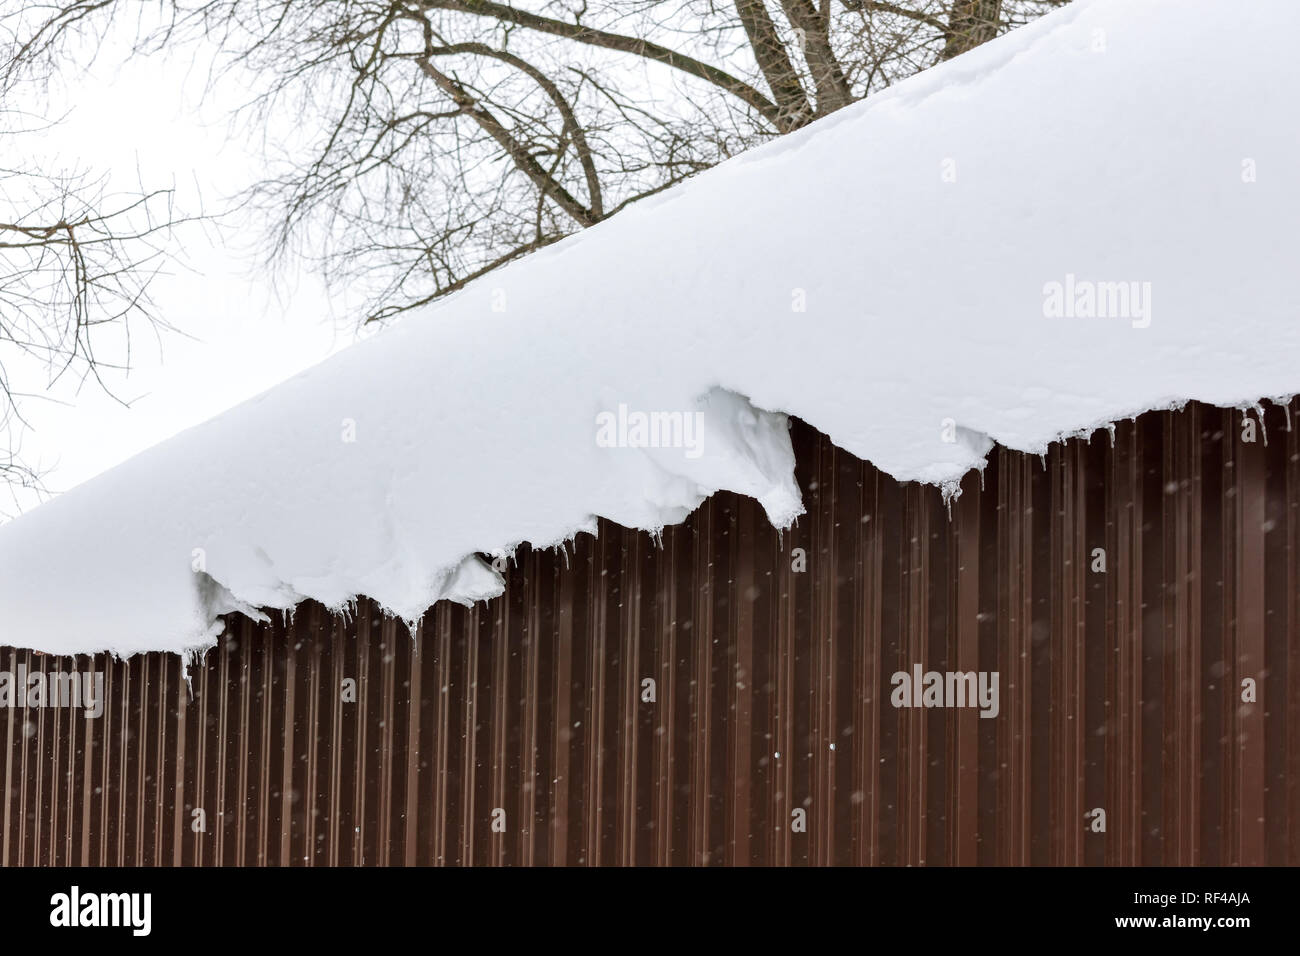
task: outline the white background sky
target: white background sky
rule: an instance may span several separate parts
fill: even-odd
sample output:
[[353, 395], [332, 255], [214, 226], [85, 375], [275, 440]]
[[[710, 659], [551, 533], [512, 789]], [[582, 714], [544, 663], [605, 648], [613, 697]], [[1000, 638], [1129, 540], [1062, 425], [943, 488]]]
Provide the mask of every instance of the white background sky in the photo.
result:
[[[181, 235], [185, 267], [172, 266], [151, 286], [157, 314], [178, 331], [155, 336], [143, 324], [134, 329], [130, 373], [107, 375], [116, 399], [92, 381], [82, 384], [66, 379], [48, 389], [48, 374], [36, 364], [8, 369], [33, 395], [22, 407], [31, 427], [22, 436], [23, 460], [42, 468], [49, 493], [63, 492], [185, 428], [198, 423], [312, 365], [356, 338], [313, 275], [297, 275], [274, 281], [249, 249], [256, 237], [247, 228], [188, 227]], [[230, 133], [230, 109], [248, 95], [232, 78], [207, 91], [209, 75], [191, 58], [124, 58], [103, 53], [85, 75], [75, 76], [28, 109], [64, 120], [46, 134], [22, 137], [17, 165], [53, 170], [82, 169], [106, 173], [125, 191], [142, 181], [147, 188], [175, 186], [181, 212], [212, 211], [257, 176], [262, 143]], [[28, 510], [42, 499], [20, 491], [17, 504], [5, 500], [2, 511]]]

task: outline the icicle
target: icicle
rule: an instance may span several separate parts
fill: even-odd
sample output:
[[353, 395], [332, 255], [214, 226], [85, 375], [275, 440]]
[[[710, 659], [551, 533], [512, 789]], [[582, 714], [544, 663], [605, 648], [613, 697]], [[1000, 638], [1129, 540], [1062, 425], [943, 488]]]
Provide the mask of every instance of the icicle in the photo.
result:
[[951, 522], [952, 516], [952, 501], [961, 496], [960, 480], [948, 480], [941, 483], [941, 495], [947, 511], [948, 518]]
[[344, 602], [335, 610], [338, 615], [343, 618], [345, 624], [351, 622], [356, 615], [358, 606], [355, 598]]
[[190, 670], [192, 662], [191, 657], [193, 651], [184, 651], [180, 654], [181, 662], [181, 676], [187, 687], [189, 700], [192, 701], [194, 696]]
[[1257, 417], [1264, 445], [1267, 447], [1268, 442], [1267, 437], [1267, 432], [1264, 417], [1264, 410], [1261, 404], [1257, 402], [1238, 406], [1238, 410], [1241, 412], [1244, 421], [1248, 416], [1249, 411], [1253, 411]]
[[179, 656], [181, 660], [181, 675], [187, 687], [189, 699], [193, 701], [194, 697], [192, 668], [200, 664], [206, 652], [206, 648], [193, 648], [182, 651]]

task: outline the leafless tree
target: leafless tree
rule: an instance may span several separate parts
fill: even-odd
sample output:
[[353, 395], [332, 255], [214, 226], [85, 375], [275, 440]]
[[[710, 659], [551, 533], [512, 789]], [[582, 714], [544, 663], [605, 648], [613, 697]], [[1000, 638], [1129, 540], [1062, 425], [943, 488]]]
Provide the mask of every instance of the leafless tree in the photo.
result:
[[14, 11], [0, 21], [20, 41], [7, 71], [11, 77], [42, 69], [61, 70], [124, 18], [141, 55], [175, 50], [202, 41], [224, 53], [215, 84], [251, 89], [239, 111], [266, 135], [272, 170], [253, 190], [253, 205], [273, 222], [268, 256], [302, 255], [318, 259], [327, 277], [365, 295], [364, 321], [381, 320], [435, 299], [518, 257], [596, 223], [754, 144], [798, 129], [942, 60], [951, 58], [1067, 0], [517, 0], [165, 0], [159, 22], [145, 24], [134, 0], [70, 0], [40, 5], [12, 0]]
[[[149, 285], [163, 259], [167, 237], [180, 220], [172, 206], [170, 190], [111, 191], [106, 180], [83, 171], [54, 172], [0, 163], [0, 443], [0, 486], [39, 487], [40, 477], [20, 453], [25, 426], [23, 400], [30, 397], [10, 378], [11, 363], [23, 356], [24, 369], [45, 368], [48, 386], [65, 376], [104, 384], [101, 374], [128, 361], [133, 324], [161, 324], [150, 308]], [[0, 110], [0, 156], [23, 155], [22, 141], [38, 132], [31, 121], [13, 111]], [[115, 346], [107, 357], [96, 350], [100, 332], [112, 326]]]

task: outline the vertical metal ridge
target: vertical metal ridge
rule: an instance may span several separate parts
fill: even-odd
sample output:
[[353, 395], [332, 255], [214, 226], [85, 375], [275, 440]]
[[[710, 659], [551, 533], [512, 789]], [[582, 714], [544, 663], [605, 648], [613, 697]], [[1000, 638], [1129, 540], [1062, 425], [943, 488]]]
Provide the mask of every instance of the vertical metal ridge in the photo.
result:
[[[522, 866], [534, 866], [540, 858], [539, 842], [544, 841], [545, 825], [538, 817], [539, 794], [542, 788], [541, 767], [552, 765], [553, 753], [549, 752], [542, 763], [537, 715], [544, 699], [548, 706], [554, 706], [553, 695], [543, 696], [540, 668], [540, 660], [544, 644], [550, 646], [543, 639], [542, 606], [545, 589], [551, 582], [531, 550], [526, 566], [529, 573], [526, 590], [521, 687], [519, 692], [521, 761], [520, 766], [521, 792], [520, 820], [523, 843], [518, 861]], [[413, 699], [418, 701], [418, 695], [413, 693]]]
[[[951, 530], [955, 543], [956, 562], [952, 621], [953, 641], [952, 669], [962, 673], [979, 671], [979, 584], [981, 491], [979, 475], [968, 475], [962, 484], [960, 496], [954, 504], [954, 519]], [[951, 849], [947, 863], [968, 867], [977, 863], [978, 845], [979, 758], [978, 737], [979, 712], [968, 708], [952, 712], [952, 741], [949, 747], [952, 776], [950, 792], [948, 844]]]
[[1051, 698], [1049, 704], [1051, 757], [1051, 829], [1056, 838], [1052, 841], [1050, 859], [1055, 865], [1080, 865], [1083, 861], [1084, 702], [1084, 663], [1087, 639], [1084, 597], [1084, 569], [1090, 556], [1086, 538], [1086, 508], [1082, 451], [1078, 444], [1051, 450], [1051, 512], [1050, 529], [1052, 560], [1052, 626], [1048, 651], [1051, 661]]
[[[432, 618], [432, 629], [435, 636], [432, 653], [433, 679], [427, 686], [434, 695], [433, 723], [430, 729], [435, 744], [431, 777], [433, 786], [429, 809], [432, 827], [428, 861], [437, 866], [448, 864], [448, 828], [453, 818], [449, 807], [451, 779], [450, 748], [453, 700], [451, 690], [454, 677], [451, 664], [452, 652], [452, 624], [450, 611], [444, 606], [436, 610]], [[430, 647], [427, 643], [424, 648], [427, 653]], [[426, 614], [425, 623], [431, 619]]]
[[321, 623], [319, 611], [312, 608], [311, 629], [306, 638], [309, 644], [306, 693], [307, 709], [304, 722], [305, 731], [304, 784], [302, 793], [305, 803], [303, 815], [303, 851], [301, 862], [308, 866], [320, 865], [319, 855], [320, 847], [316, 838], [319, 829], [329, 816], [330, 806], [328, 799], [321, 805], [321, 758], [322, 744], [329, 739], [322, 731], [321, 700], [323, 689], [331, 687], [333, 683], [323, 679], [327, 673], [323, 658], [323, 634], [326, 629]]
[[[249, 629], [242, 619], [238, 624], [239, 629], [234, 652], [237, 656], [236, 665], [238, 669], [237, 684], [224, 685], [226, 694], [234, 694], [238, 702], [238, 745], [234, 748], [238, 770], [234, 776], [236, 785], [227, 813], [234, 816], [235, 855], [232, 862], [240, 866], [261, 862], [255, 857], [250, 861], [248, 855], [250, 820], [255, 831], [260, 819], [249, 804], [249, 796], [253, 786], [250, 781], [250, 760], [249, 745], [255, 742], [250, 728], [252, 709], [255, 697], [251, 675], [252, 650]], [[217, 823], [223, 830], [229, 823], [224, 817]], [[256, 732], [256, 743], [261, 743], [260, 728], [253, 728]]]
[[1000, 756], [999, 785], [1002, 808], [999, 844], [1002, 854], [1000, 862], [1012, 865], [1030, 864], [1031, 799], [1032, 654], [1032, 567], [1033, 511], [1030, 491], [1031, 469], [1038, 464], [1027, 456], [1013, 454], [999, 449], [999, 570], [1000, 578], [998, 616], [1000, 632], [998, 666], [1009, 704], [1006, 721], [999, 721]]
[[1261, 703], [1243, 703], [1239, 692], [1243, 679], [1253, 679], [1261, 689], [1265, 681], [1264, 627], [1265, 611], [1264, 527], [1266, 522], [1264, 483], [1264, 447], [1262, 434], [1259, 441], [1234, 443], [1235, 513], [1237, 543], [1235, 553], [1232, 634], [1235, 658], [1231, 667], [1233, 698], [1232, 725], [1237, 746], [1234, 781], [1237, 809], [1234, 830], [1236, 864], [1261, 864], [1265, 862], [1264, 777], [1264, 723]]
[[677, 780], [674, 742], [677, 736], [676, 714], [678, 697], [681, 691], [676, 682], [676, 662], [678, 631], [677, 577], [680, 572], [676, 557], [679, 538], [678, 529], [670, 527], [664, 530], [661, 559], [657, 565], [656, 589], [659, 597], [655, 604], [655, 630], [660, 636], [657, 659], [653, 676], [659, 687], [659, 699], [654, 711], [655, 741], [652, 770], [652, 798], [651, 817], [654, 825], [653, 856], [650, 862], [658, 866], [666, 866], [672, 862], [674, 826], [674, 793]]
[[638, 811], [637, 775], [639, 742], [638, 735], [640, 632], [641, 615], [639, 577], [639, 560], [643, 535], [621, 535], [623, 572], [620, 578], [618, 666], [620, 671], [616, 696], [616, 718], [614, 738], [617, 746], [617, 808], [616, 824], [618, 865], [629, 866], [635, 864]]
[[1112, 563], [1113, 585], [1112, 673], [1107, 693], [1114, 709], [1110, 734], [1114, 752], [1109, 761], [1110, 798], [1108, 804], [1113, 807], [1107, 844], [1114, 847], [1112, 862], [1122, 866], [1142, 863], [1142, 718], [1144, 701], [1142, 687], [1142, 539], [1141, 458], [1137, 427], [1132, 423], [1121, 423], [1116, 430], [1111, 479], [1113, 497], [1109, 503], [1113, 523], [1108, 552], [1115, 557]]
[[[175, 731], [170, 756], [171, 766], [171, 793], [172, 813], [171, 850], [169, 859], [160, 859], [160, 864], [167, 863], [173, 866], [183, 865], [185, 844], [183, 836], [186, 820], [186, 759], [189, 701], [188, 687], [182, 694], [183, 679], [181, 673], [183, 662], [177, 660], [178, 680], [175, 707]], [[85, 746], [88, 754], [91, 748], [89, 738]], [[88, 811], [89, 805], [88, 800], [85, 805]]]
[[[40, 731], [44, 711], [37, 711], [37, 717], [25, 716], [23, 728], [24, 740], [22, 775], [23, 797], [20, 807], [20, 845], [23, 849], [20, 859], [33, 865], [39, 865], [40, 797], [44, 764], [40, 760], [31, 761], [31, 750], [35, 749], [39, 755], [43, 742]], [[24, 651], [25, 667], [30, 672], [33, 655], [31, 651]], [[30, 779], [33, 795], [29, 800], [27, 783]], [[34, 738], [34, 748], [27, 743], [27, 738]], [[34, 773], [28, 767], [35, 762]], [[32, 850], [26, 850], [30, 839]], [[32, 826], [28, 824], [29, 815], [33, 821]]]
[[708, 577], [711, 564], [714, 500], [710, 499], [701, 506], [695, 526], [693, 565], [695, 599], [692, 620], [692, 642], [694, 646], [694, 674], [691, 691], [691, 768], [689, 785], [691, 813], [688, 845], [690, 862], [698, 864], [710, 863], [711, 848], [709, 784], [710, 759], [709, 740], [712, 713], [710, 689], [713, 685], [713, 632], [712, 595]]
[[754, 633], [756, 625], [755, 603], [760, 596], [755, 577], [755, 552], [754, 525], [756, 516], [751, 505], [742, 501], [737, 506], [737, 527], [731, 537], [730, 560], [731, 570], [732, 612], [729, 616], [728, 646], [733, 652], [728, 684], [729, 710], [729, 779], [731, 790], [729, 805], [728, 864], [747, 867], [751, 860], [751, 785], [754, 778], [751, 747], [754, 730]]
[[580, 708], [572, 725], [580, 755], [582, 771], [582, 835], [577, 863], [598, 866], [601, 862], [601, 841], [603, 826], [603, 802], [601, 788], [603, 777], [603, 702], [605, 663], [606, 579], [603, 555], [608, 534], [602, 533], [592, 544], [587, 563], [584, 593], [587, 597], [582, 636], [578, 642], [585, 667], [582, 683], [583, 694]]
[[405, 752], [404, 789], [400, 812], [402, 837], [402, 865], [415, 866], [419, 859], [420, 822], [427, 817], [422, 811], [422, 782], [428, 778], [422, 772], [425, 755], [421, 730], [424, 697], [422, 657], [420, 651], [427, 638], [425, 622], [421, 620], [403, 648], [404, 672], [406, 676], [405, 692], [402, 696], [406, 709], [404, 745]]
[[147, 778], [152, 781], [152, 819], [146, 831], [146, 851], [141, 858], [150, 866], [163, 865], [164, 825], [170, 788], [166, 788], [167, 718], [177, 705], [172, 698], [170, 676], [176, 658], [167, 655], [156, 662], [156, 692], [152, 715], [153, 735], [149, 752], [151, 764]]
[[552, 845], [551, 864], [561, 866], [569, 864], [570, 819], [574, 809], [570, 776], [572, 748], [571, 684], [573, 660], [575, 571], [568, 567], [568, 553], [566, 548], [564, 568], [556, 567], [558, 602], [556, 609], [557, 642], [554, 656], [555, 706], [551, 731], [556, 755], [552, 797], [553, 808], [551, 833]]
[[[21, 754], [25, 755], [26, 749], [21, 742], [22, 728], [17, 707], [10, 707], [5, 719], [5, 739], [7, 751], [5, 757], [5, 780], [3, 816], [4, 831], [0, 848], [0, 866], [20, 865], [21, 861], [21, 810], [14, 814], [14, 793], [20, 788], [22, 756], [19, 757], [20, 774], [16, 776], [14, 772], [16, 751], [21, 747]], [[11, 650], [7, 657], [7, 665], [12, 673], [17, 673], [18, 652]]]
[[834, 636], [837, 625], [835, 594], [838, 574], [835, 513], [836, 495], [836, 448], [828, 441], [819, 444], [817, 460], [817, 515], [814, 560], [819, 571], [813, 579], [813, 593], [816, 610], [815, 627], [810, 638], [813, 680], [810, 704], [809, 738], [804, 755], [808, 762], [811, 780], [808, 820], [808, 836], [811, 847], [808, 863], [818, 866], [830, 865], [832, 858], [834, 833], [830, 822], [833, 816], [834, 786], [829, 748], [833, 740]]
[[1201, 526], [1202, 496], [1201, 471], [1201, 414], [1194, 406], [1182, 413], [1165, 416], [1164, 511], [1166, 586], [1164, 646], [1166, 663], [1166, 701], [1171, 712], [1167, 721], [1164, 748], [1167, 781], [1165, 816], [1169, 822], [1169, 851], [1164, 862], [1177, 865], [1189, 865], [1201, 862], [1200, 832], [1196, 824], [1200, 817], [1200, 800], [1202, 671], [1201, 592], [1203, 579]]
[[98, 835], [98, 852], [95, 857], [95, 865], [105, 866], [110, 865], [111, 830], [109, 813], [111, 796], [110, 777], [112, 742], [122, 737], [120, 727], [115, 733], [113, 721], [116, 700], [122, 693], [117, 687], [115, 679], [117, 669], [110, 659], [102, 664], [105, 675], [105, 711], [102, 719], [104, 723], [100, 767], [98, 777], [99, 784], [97, 802], [99, 806]]
[[[400, 651], [397, 645], [399, 625], [395, 618], [385, 618], [380, 627], [379, 662], [379, 721], [375, 771], [366, 781], [367, 788], [378, 787], [373, 800], [378, 804], [375, 812], [377, 841], [376, 865], [387, 866], [392, 862], [392, 850], [394, 843], [394, 786], [397, 779], [395, 762], [394, 743], [396, 736], [396, 661]], [[401, 640], [408, 640], [403, 634]]]
[[1285, 826], [1286, 836], [1282, 861], [1289, 865], [1300, 865], [1300, 421], [1300, 400], [1292, 399], [1286, 412], [1284, 483], [1286, 576], [1285, 607], [1286, 647], [1284, 659], [1286, 671], [1284, 707], [1273, 706], [1273, 714], [1283, 717], [1282, 735], [1286, 743], [1283, 815], [1283, 819], [1270, 821], [1273, 833]]
[[791, 827], [791, 813], [795, 806], [793, 769], [795, 686], [795, 646], [798, 630], [796, 591], [807, 578], [806, 571], [796, 571], [796, 563], [799, 558], [807, 559], [809, 541], [802, 524], [796, 523], [778, 541], [778, 595], [774, 607], [776, 617], [770, 667], [772, 675], [772, 707], [768, 725], [770, 729], [763, 742], [764, 758], [770, 760], [772, 783], [769, 800], [769, 811], [772, 824], [770, 862], [783, 867], [793, 863], [793, 833]]
[[[275, 857], [272, 847], [278, 848], [278, 815], [279, 791], [274, 777], [275, 761], [275, 742], [280, 730], [275, 724], [275, 702], [274, 669], [291, 650], [284, 648], [276, 655], [257, 655], [254, 647], [250, 646], [251, 670], [260, 676], [260, 691], [257, 695], [258, 713], [256, 720], [260, 734], [256, 775], [252, 788], [257, 800], [256, 823], [253, 852], [258, 866], [274, 865]], [[245, 642], [251, 645], [264, 635], [257, 635], [251, 628], [245, 627]]]
[[340, 815], [342, 804], [342, 764], [344, 759], [343, 710], [342, 691], [343, 683], [348, 677], [347, 664], [340, 633], [343, 627], [343, 621], [335, 619], [332, 629], [332, 672], [328, 695], [330, 727], [329, 766], [328, 790], [323, 825], [327, 827], [327, 865], [336, 866], [342, 862], [341, 848], [343, 841]]
[[[510, 846], [521, 827], [521, 820], [517, 810], [517, 795], [509, 785], [509, 736], [512, 730], [509, 711], [510, 677], [510, 657], [514, 652], [510, 628], [512, 622], [511, 602], [508, 595], [483, 610], [490, 622], [488, 645], [490, 675], [488, 708], [489, 720], [488, 731], [490, 760], [488, 785], [490, 805], [481, 809], [474, 819], [474, 826], [482, 828], [487, 824], [487, 860], [496, 866], [505, 865], [512, 856]], [[500, 810], [503, 814], [504, 830], [492, 829], [492, 818]], [[506, 572], [508, 579], [512, 576], [512, 568]], [[475, 692], [482, 695], [481, 683]], [[483, 817], [485, 809], [487, 814], [486, 822]]]
[[462, 712], [463, 729], [458, 801], [460, 809], [458, 862], [463, 866], [475, 863], [475, 836], [477, 817], [475, 778], [478, 731], [478, 683], [481, 640], [479, 622], [480, 610], [477, 605], [466, 612], [466, 650], [461, 678]]
[[[905, 489], [904, 529], [906, 534], [903, 594], [907, 613], [903, 643], [904, 652], [899, 664], [899, 671], [910, 672], [918, 665], [923, 672], [931, 668], [928, 646], [928, 547], [929, 529], [923, 489], [913, 484]], [[901, 711], [900, 755], [901, 771], [900, 811], [903, 821], [899, 863], [923, 866], [926, 860], [928, 742], [927, 737], [927, 710], [910, 706]]]
[[[49, 764], [51, 776], [50, 797], [49, 831], [44, 841], [49, 853], [48, 859], [49, 865], [58, 865], [62, 862], [60, 850], [64, 841], [59, 839], [61, 819], [64, 815], [60, 798], [65, 791], [64, 782], [66, 773], [64, 769], [68, 762], [64, 750], [73, 729], [70, 720], [65, 723], [63, 709], [55, 709], [52, 714], [53, 724], [50, 734], [50, 757]], [[54, 662], [56, 672], [63, 668], [62, 657], [55, 657]]]

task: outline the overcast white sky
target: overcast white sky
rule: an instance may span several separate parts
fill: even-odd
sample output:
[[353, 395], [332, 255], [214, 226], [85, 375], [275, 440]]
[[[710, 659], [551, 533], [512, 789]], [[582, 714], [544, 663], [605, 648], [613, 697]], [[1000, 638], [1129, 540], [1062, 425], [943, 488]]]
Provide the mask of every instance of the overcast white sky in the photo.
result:
[[[44, 370], [9, 368], [27, 388], [43, 394], [27, 400], [22, 408], [32, 427], [23, 435], [23, 459], [43, 467], [49, 492], [63, 492], [166, 438], [268, 388], [355, 340], [336, 318], [317, 278], [305, 274], [274, 285], [247, 249], [250, 237], [193, 227], [184, 233], [187, 269], [172, 268], [152, 286], [158, 314], [183, 334], [134, 337], [130, 374], [108, 376], [117, 400], [94, 383], [61, 382], [49, 393]], [[208, 76], [190, 59], [139, 59], [128, 65], [106, 54], [84, 76], [75, 78], [48, 103], [33, 103], [30, 109], [66, 119], [46, 135], [22, 138], [27, 161], [46, 168], [84, 168], [106, 172], [125, 190], [142, 180], [147, 187], [175, 185], [182, 212], [202, 207], [211, 211], [256, 175], [260, 145], [230, 135], [228, 109], [248, 94], [229, 82], [204, 96]], [[17, 509], [27, 510], [41, 499], [20, 492]], [[2, 511], [14, 512], [15, 504], [5, 501]]]

